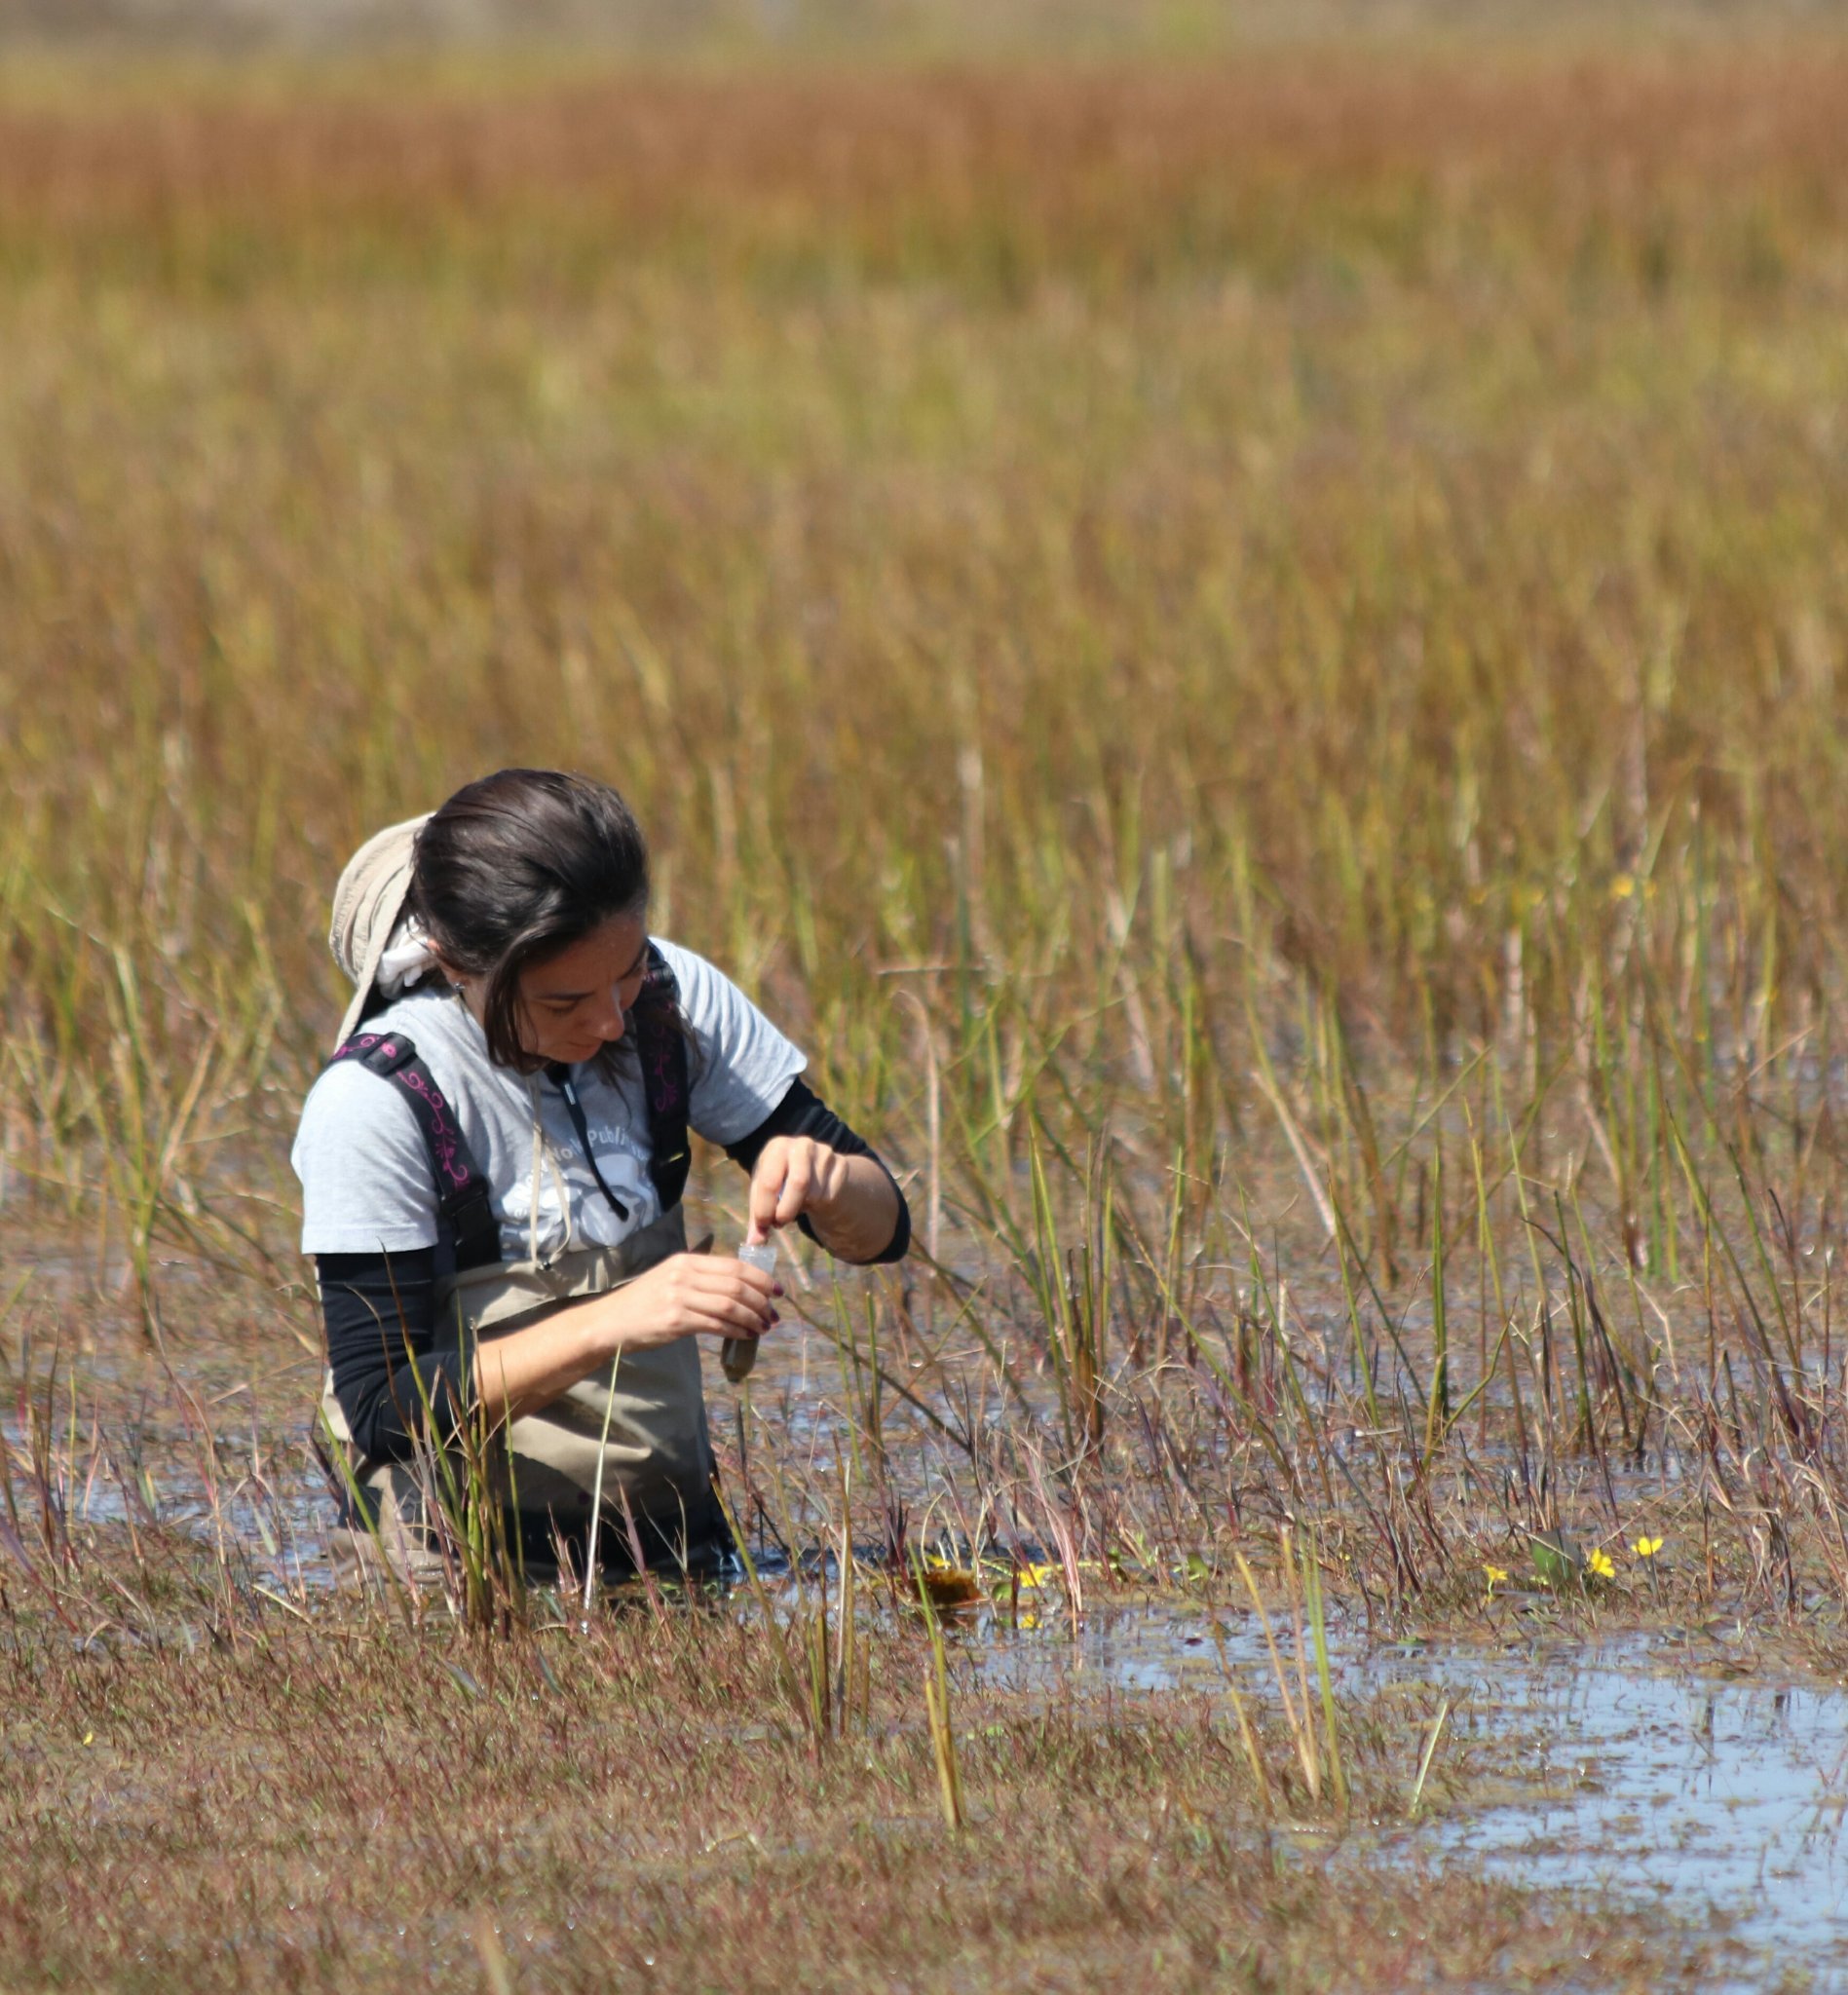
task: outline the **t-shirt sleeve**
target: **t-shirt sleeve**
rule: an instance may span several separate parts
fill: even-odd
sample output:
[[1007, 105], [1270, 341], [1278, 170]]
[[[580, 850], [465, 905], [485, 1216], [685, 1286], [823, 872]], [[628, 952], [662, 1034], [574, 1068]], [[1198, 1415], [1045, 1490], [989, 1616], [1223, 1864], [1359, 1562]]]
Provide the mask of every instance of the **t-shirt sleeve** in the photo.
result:
[[390, 1081], [356, 1065], [336, 1065], [321, 1074], [306, 1101], [291, 1157], [303, 1193], [302, 1252], [307, 1255], [393, 1253], [434, 1246], [439, 1236], [436, 1189], [423, 1137], [413, 1112]]
[[683, 1012], [698, 1043], [693, 1063], [690, 1121], [698, 1134], [720, 1146], [737, 1142], [761, 1125], [786, 1094], [790, 1081], [807, 1068], [806, 1056], [747, 998], [735, 983], [702, 958], [669, 943], [659, 944], [676, 978]]

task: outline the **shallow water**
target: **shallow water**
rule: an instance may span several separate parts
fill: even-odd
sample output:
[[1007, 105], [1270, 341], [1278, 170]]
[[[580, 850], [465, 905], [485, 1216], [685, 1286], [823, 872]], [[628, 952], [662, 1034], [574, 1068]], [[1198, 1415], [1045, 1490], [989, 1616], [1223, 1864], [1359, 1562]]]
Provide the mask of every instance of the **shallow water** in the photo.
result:
[[[1683, 1642], [1637, 1637], [1592, 1645], [1554, 1637], [1490, 1649], [1445, 1642], [1393, 1644], [1340, 1662], [1340, 1638], [1332, 1636], [1341, 1685], [1351, 1693], [1424, 1690], [1450, 1702], [1453, 1729], [1515, 1742], [1520, 1773], [1507, 1789], [1393, 1834], [1411, 1853], [1469, 1855], [1522, 1885], [1653, 1901], [1695, 1926], [1716, 1920], [1752, 1952], [1754, 1966], [1716, 1988], [1758, 1989], [1787, 1969], [1807, 1976], [1807, 1987], [1848, 1990], [1848, 1857], [1842, 1838], [1848, 1800], [1848, 1691], [1726, 1673], [1750, 1670], [1722, 1639], [1702, 1636]], [[1094, 1617], [1074, 1638], [1057, 1618], [1020, 1635], [997, 1628], [980, 1637], [979, 1671], [1020, 1684], [1084, 1683], [1123, 1691], [1222, 1687], [1221, 1656], [1203, 1610], [1181, 1604]], [[1263, 1698], [1271, 1667], [1252, 1616], [1221, 1615], [1226, 1657], [1241, 1686]]]
[[[1443, 1656], [1424, 1670], [1468, 1698], [1479, 1720], [1504, 1722], [1535, 1735], [1530, 1793], [1438, 1826], [1441, 1844], [1477, 1855], [1523, 1884], [1563, 1889], [1608, 1885], [1635, 1897], [1658, 1898], [1680, 1916], [1699, 1921], [1716, 1912], [1769, 1967], [1806, 1969], [1818, 1988], [1848, 1987], [1848, 1861], [1844, 1861], [1842, 1823], [1848, 1796], [1848, 1696], [1835, 1689], [1710, 1678], [1692, 1674], [1684, 1658], [1636, 1640], [1592, 1652], [1561, 1646], [1527, 1658]], [[1763, 1985], [1756, 1976], [1732, 1982], [1741, 1989]]]

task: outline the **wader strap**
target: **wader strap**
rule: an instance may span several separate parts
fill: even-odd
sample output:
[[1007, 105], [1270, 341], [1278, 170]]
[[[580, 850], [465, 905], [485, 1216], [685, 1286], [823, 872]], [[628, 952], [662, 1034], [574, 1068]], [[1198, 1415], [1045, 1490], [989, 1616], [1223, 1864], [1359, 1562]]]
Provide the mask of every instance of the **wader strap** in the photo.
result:
[[335, 1062], [352, 1059], [394, 1085], [416, 1118], [433, 1167], [441, 1223], [455, 1241], [456, 1267], [461, 1271], [501, 1261], [500, 1228], [493, 1210], [489, 1185], [474, 1163], [449, 1104], [410, 1039], [402, 1035], [360, 1034], [348, 1040], [332, 1057]]
[[643, 1079], [650, 1147], [649, 1170], [662, 1213], [670, 1212], [682, 1199], [690, 1170], [690, 1068], [687, 1036], [679, 1014], [677, 986], [671, 968], [655, 944], [649, 944], [647, 979], [632, 1014]]

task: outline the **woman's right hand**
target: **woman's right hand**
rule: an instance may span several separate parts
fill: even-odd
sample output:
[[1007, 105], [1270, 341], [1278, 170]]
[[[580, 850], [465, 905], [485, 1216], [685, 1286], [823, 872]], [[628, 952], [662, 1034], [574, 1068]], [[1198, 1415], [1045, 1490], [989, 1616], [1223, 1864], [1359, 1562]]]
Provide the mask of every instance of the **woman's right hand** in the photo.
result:
[[653, 1348], [691, 1335], [711, 1335], [725, 1338], [757, 1337], [779, 1320], [773, 1299], [784, 1292], [770, 1275], [733, 1258], [684, 1253], [665, 1260], [610, 1295], [612, 1350]]

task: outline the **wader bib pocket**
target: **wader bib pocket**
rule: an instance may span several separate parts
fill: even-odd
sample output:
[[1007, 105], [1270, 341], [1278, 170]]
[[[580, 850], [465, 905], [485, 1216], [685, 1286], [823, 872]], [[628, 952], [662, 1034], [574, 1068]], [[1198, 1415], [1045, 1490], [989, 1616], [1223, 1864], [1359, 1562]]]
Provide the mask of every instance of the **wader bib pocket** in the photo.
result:
[[[662, 1524], [711, 1508], [712, 1461], [697, 1339], [683, 1336], [661, 1346], [621, 1353], [612, 1368], [581, 1380], [538, 1412], [521, 1416], [496, 1440], [497, 1465], [509, 1482], [498, 1493], [523, 1513], [547, 1512], [564, 1522], [587, 1521], [599, 1488], [605, 1505]], [[548, 1266], [521, 1263], [470, 1270], [437, 1287], [441, 1335], [474, 1350], [490, 1369], [495, 1339], [576, 1301], [619, 1287], [687, 1247], [682, 1210], [678, 1207], [616, 1247], [566, 1253]]]
[[[619, 1557], [628, 1543], [628, 1521], [634, 1519], [651, 1563], [703, 1563], [727, 1540], [712, 1487], [714, 1470], [697, 1340], [689, 1336], [660, 1346], [619, 1354], [612, 1368], [581, 1380], [544, 1408], [499, 1429], [489, 1440], [489, 1496], [513, 1516], [527, 1557], [546, 1557], [553, 1533], [580, 1542], [601, 1498], [600, 1540]], [[683, 1211], [679, 1206], [616, 1246], [568, 1253], [547, 1263], [502, 1263], [466, 1270], [437, 1284], [436, 1348], [456, 1348], [491, 1364], [495, 1339], [576, 1302], [623, 1285], [687, 1247]], [[356, 1460], [329, 1376], [321, 1411], [334, 1439], [349, 1448], [348, 1463], [364, 1514], [351, 1521], [367, 1534], [373, 1521], [392, 1562], [412, 1573], [433, 1570], [437, 1562], [428, 1527], [427, 1470], [412, 1462]]]

